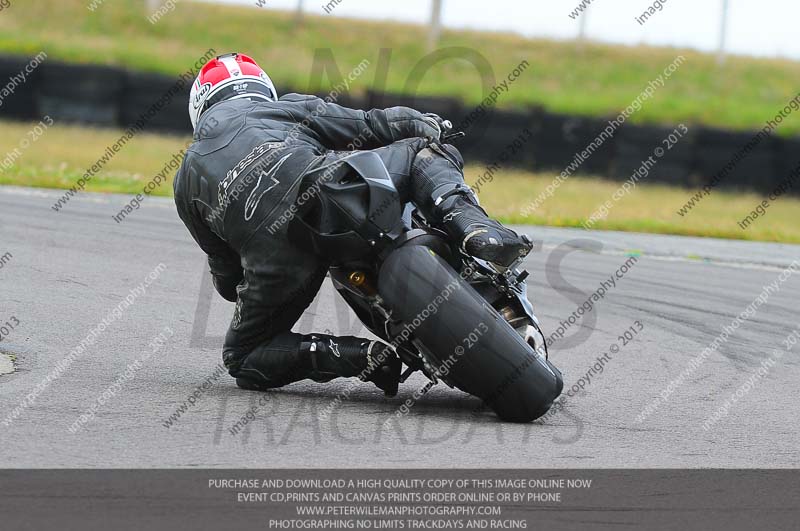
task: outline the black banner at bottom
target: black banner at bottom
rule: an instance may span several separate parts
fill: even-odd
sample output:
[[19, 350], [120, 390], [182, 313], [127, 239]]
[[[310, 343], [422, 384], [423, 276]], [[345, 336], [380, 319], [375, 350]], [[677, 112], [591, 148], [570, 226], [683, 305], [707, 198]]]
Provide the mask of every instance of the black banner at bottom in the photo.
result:
[[338, 530], [347, 529], [561, 529], [704, 529], [797, 529], [800, 519], [800, 471], [792, 470], [347, 470], [278, 469], [271, 470], [0, 470], [0, 526], [4, 529], [38, 529], [89, 530], [232, 529], [242, 527], [267, 530], [306, 529]]

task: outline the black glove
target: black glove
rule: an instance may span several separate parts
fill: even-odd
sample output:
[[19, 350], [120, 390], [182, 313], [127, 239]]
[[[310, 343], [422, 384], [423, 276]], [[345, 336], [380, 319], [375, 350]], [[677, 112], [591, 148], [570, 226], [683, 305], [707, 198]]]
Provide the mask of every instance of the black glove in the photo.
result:
[[428, 137], [433, 141], [438, 142], [442, 140], [442, 136], [452, 129], [452, 124], [449, 120], [445, 120], [438, 115], [433, 113], [423, 114], [423, 120], [436, 132]]

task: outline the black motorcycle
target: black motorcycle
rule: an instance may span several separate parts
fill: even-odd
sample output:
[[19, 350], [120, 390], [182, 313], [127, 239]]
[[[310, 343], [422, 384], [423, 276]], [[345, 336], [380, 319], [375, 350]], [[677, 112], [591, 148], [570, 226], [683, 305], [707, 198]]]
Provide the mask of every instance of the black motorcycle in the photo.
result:
[[406, 367], [400, 382], [419, 370], [430, 380], [423, 393], [440, 381], [478, 397], [504, 421], [529, 422], [545, 414], [563, 389], [562, 373], [548, 361], [546, 341], [528, 298], [525, 280], [529, 273], [520, 269], [524, 256], [506, 269], [467, 255], [442, 231], [431, 226], [413, 204], [403, 205], [383, 161], [372, 152], [357, 152], [341, 160], [351, 168], [344, 178], [319, 182], [315, 205], [299, 212], [289, 229], [293, 239], [334, 260], [330, 273], [334, 286], [369, 330], [393, 346]]

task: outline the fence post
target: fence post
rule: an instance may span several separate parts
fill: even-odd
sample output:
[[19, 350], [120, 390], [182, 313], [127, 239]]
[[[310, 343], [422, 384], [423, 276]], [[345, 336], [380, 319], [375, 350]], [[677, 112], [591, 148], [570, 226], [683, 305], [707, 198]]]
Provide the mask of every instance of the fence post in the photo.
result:
[[441, 35], [441, 17], [443, 0], [432, 0], [432, 9], [430, 21], [428, 40], [428, 51], [433, 51], [437, 45]]
[[729, 8], [730, 0], [722, 0], [720, 30], [717, 58], [717, 62], [721, 65], [725, 63], [726, 59], [726, 47], [728, 23]]
[[587, 6], [585, 10], [580, 17], [579, 24], [579, 34], [578, 39], [580, 43], [584, 42], [586, 38], [586, 31], [588, 20], [589, 13], [592, 6]]

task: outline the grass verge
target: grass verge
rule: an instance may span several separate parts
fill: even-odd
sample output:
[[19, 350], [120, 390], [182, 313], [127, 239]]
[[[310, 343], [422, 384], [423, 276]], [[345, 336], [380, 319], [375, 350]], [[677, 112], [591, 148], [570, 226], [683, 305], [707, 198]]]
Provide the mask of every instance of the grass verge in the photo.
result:
[[[717, 191], [707, 197], [684, 218], [674, 213], [694, 191], [666, 186], [646, 184], [646, 180], [627, 196], [615, 203], [607, 218], [595, 224], [593, 228], [598, 229], [672, 234], [793, 243], [800, 243], [800, 198], [783, 197], [774, 202], [765, 215], [746, 230], [739, 229], [737, 222], [749, 213], [763, 198], [755, 193]], [[0, 184], [68, 189], [120, 134], [118, 130], [55, 125], [33, 144], [6, 170], [2, 170], [2, 157], [16, 148], [30, 129], [30, 124], [0, 122]], [[620, 183], [597, 178], [571, 177], [533, 214], [523, 215], [523, 210], [553, 181], [554, 174], [536, 174], [519, 171], [504, 171], [480, 188], [481, 201], [491, 214], [506, 222], [571, 227], [579, 227], [619, 188]], [[88, 183], [87, 191], [137, 194], [186, 145], [187, 137], [139, 134], [112, 159], [101, 174]], [[477, 183], [485, 168], [471, 164], [466, 171], [467, 183]], [[172, 185], [164, 184], [153, 195], [172, 195]]]
[[[329, 90], [329, 86], [310, 86], [315, 50], [330, 49], [344, 75], [365, 59], [371, 61], [368, 71], [353, 82], [351, 90], [358, 93], [375, 86], [381, 48], [389, 48], [392, 52], [385, 88], [392, 93], [409, 93], [408, 75], [426, 54], [424, 28], [412, 25], [314, 16], [307, 16], [303, 25], [297, 27], [292, 14], [263, 8], [182, 1], [154, 25], [147, 20], [143, 0], [117, 0], [100, 3], [93, 12], [87, 9], [88, 0], [41, 0], [5, 9], [0, 20], [0, 52], [34, 54], [44, 49], [51, 60], [111, 64], [174, 75], [184, 72], [211, 47], [219, 52], [240, 51], [253, 55], [269, 71], [278, 88], [293, 87], [298, 90]], [[500, 81], [524, 60], [530, 65], [497, 104], [502, 107], [540, 104], [553, 111], [594, 116], [615, 116], [681, 53], [687, 60], [631, 121], [659, 123], [700, 123], [738, 129], [760, 129], [797, 94], [800, 63], [787, 60], [732, 57], [721, 67], [713, 55], [671, 48], [630, 47], [589, 43], [577, 48], [574, 43], [526, 38], [510, 34], [462, 31], [445, 31], [441, 47], [466, 47], [478, 51], [488, 60]], [[419, 87], [419, 94], [456, 96], [474, 105], [482, 99], [480, 77], [469, 61], [451, 60], [438, 63], [426, 74]], [[800, 118], [797, 112], [782, 123], [778, 135], [800, 134]]]

